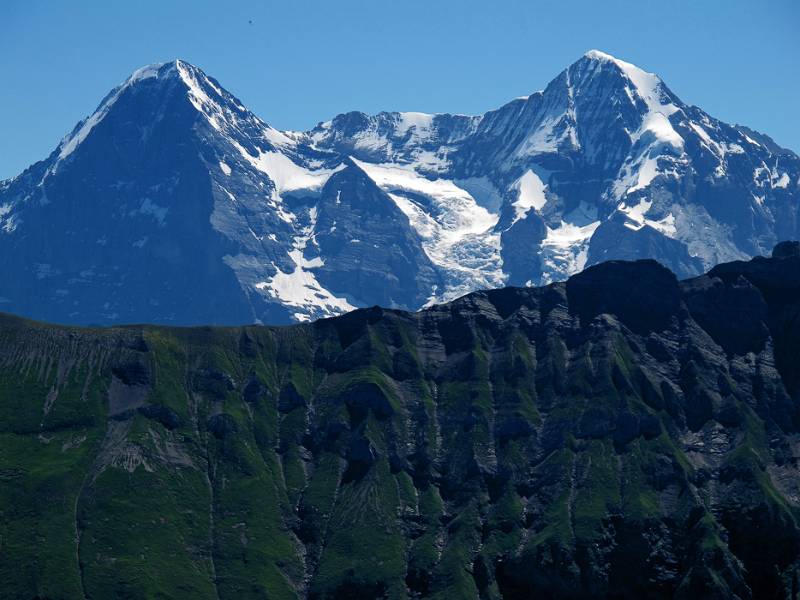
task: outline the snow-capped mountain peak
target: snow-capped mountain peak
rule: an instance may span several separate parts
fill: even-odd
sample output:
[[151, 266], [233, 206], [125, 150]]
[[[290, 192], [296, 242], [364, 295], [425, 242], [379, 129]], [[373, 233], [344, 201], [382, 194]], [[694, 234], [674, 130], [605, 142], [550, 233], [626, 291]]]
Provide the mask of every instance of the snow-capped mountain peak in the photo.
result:
[[610, 63], [620, 71], [631, 84], [625, 88], [628, 95], [633, 103], [640, 101], [644, 103], [647, 109], [640, 129], [632, 133], [632, 141], [636, 142], [642, 135], [650, 134], [658, 140], [671, 145], [677, 149], [683, 149], [683, 140], [670, 124], [669, 117], [680, 109], [674, 102], [671, 94], [657, 75], [649, 73], [630, 63], [615, 58], [608, 54], [595, 50], [587, 52], [585, 57], [599, 63]]
[[95, 127], [99, 124], [112, 108], [120, 96], [128, 89], [139, 82], [147, 79], [156, 78], [165, 74], [163, 71], [166, 65], [167, 72], [176, 72], [176, 66], [179, 61], [170, 64], [160, 63], [145, 66], [136, 70], [123, 82], [109, 93], [91, 115], [78, 124], [74, 130], [63, 139], [58, 148], [58, 161], [64, 160], [82, 143]]
[[120, 84], [62, 141], [50, 157], [0, 185], [0, 265], [8, 275], [0, 286], [0, 308], [57, 321], [113, 323], [122, 321], [191, 322], [282, 322], [307, 320], [373, 304], [413, 309], [484, 287], [538, 284], [563, 279], [590, 264], [613, 258], [656, 258], [684, 277], [717, 263], [761, 253], [782, 239], [800, 237], [800, 158], [755, 131], [725, 124], [680, 100], [657, 75], [594, 49], [563, 70], [544, 89], [477, 116], [414, 112], [346, 113], [324, 121], [308, 132], [283, 132], [269, 126], [202, 70], [182, 60], [142, 67]]
[[[176, 94], [187, 99], [200, 115], [217, 131], [229, 138], [243, 136], [256, 141], [265, 148], [277, 145], [290, 147], [296, 144], [293, 138], [269, 126], [245, 108], [238, 99], [222, 88], [214, 79], [209, 77], [200, 69], [183, 60], [177, 59], [169, 62], [152, 64], [138, 69], [106, 96], [96, 110], [63, 139], [58, 149], [58, 158], [53, 170], [76, 149], [106, 117], [120, 99], [128, 95], [147, 95], [161, 97], [161, 110], [167, 110], [166, 103]], [[163, 114], [154, 114], [154, 118], [163, 118]]]

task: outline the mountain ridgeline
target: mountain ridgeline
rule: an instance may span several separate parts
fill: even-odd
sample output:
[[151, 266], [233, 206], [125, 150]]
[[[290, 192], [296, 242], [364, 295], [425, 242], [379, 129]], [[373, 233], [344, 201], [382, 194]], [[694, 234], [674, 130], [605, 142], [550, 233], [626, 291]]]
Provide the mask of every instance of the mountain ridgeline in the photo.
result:
[[718, 263], [765, 254], [780, 240], [800, 238], [800, 157], [747, 127], [728, 125], [681, 101], [659, 77], [601, 52], [592, 50], [558, 75], [545, 89], [478, 116], [405, 112], [339, 115], [306, 132], [281, 132], [265, 124], [202, 70], [180, 60], [141, 68], [110, 93], [91, 116], [76, 126], [49, 157], [0, 185], [0, 310], [58, 323], [111, 325], [138, 322], [169, 324], [282, 324], [330, 316], [371, 305], [413, 310], [479, 289], [543, 284], [563, 280], [587, 266], [611, 259], [656, 259], [683, 278], [698, 275]]
[[559, 284], [478, 292], [416, 313], [374, 307], [290, 327], [188, 328], [137, 326], [103, 329], [46, 325], [8, 316], [0, 317], [0, 574], [7, 598], [533, 598], [795, 598], [800, 566], [800, 243], [778, 244], [771, 257], [721, 264], [702, 276], [682, 281], [654, 260], [601, 263]]

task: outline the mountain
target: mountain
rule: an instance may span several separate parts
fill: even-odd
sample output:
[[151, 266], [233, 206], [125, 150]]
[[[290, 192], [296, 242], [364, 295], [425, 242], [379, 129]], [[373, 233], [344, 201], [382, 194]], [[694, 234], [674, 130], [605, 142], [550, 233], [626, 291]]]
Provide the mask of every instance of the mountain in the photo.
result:
[[415, 313], [374, 307], [291, 327], [185, 328], [142, 326], [96, 329], [55, 326], [0, 315], [0, 565], [4, 597], [319, 598], [789, 598], [797, 595], [800, 558], [800, 242], [777, 245], [772, 257], [717, 265], [709, 274], [681, 282], [655, 260], [606, 262], [546, 287], [482, 291]]
[[76, 127], [47, 159], [0, 185], [0, 309], [55, 322], [110, 324], [125, 322], [242, 324], [304, 321], [373, 305], [413, 310], [478, 289], [542, 284], [564, 279], [588, 266], [609, 259], [655, 258], [682, 277], [696, 275], [718, 263], [760, 255], [780, 240], [800, 237], [800, 157], [744, 126], [730, 126], [681, 101], [658, 77], [601, 52], [591, 51], [567, 68], [543, 90], [480, 116], [412, 113], [342, 114], [306, 132], [281, 132], [264, 123], [200, 69], [181, 61], [141, 68], [107, 96], [92, 115]]

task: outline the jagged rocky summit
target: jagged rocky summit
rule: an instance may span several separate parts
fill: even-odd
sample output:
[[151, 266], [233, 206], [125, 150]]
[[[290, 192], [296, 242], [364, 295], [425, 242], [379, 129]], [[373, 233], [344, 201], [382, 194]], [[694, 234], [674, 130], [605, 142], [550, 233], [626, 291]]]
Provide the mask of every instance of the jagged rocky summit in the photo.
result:
[[763, 254], [780, 240], [800, 237], [798, 218], [800, 158], [746, 127], [728, 125], [681, 101], [657, 76], [601, 52], [591, 51], [563, 71], [545, 89], [478, 116], [412, 113], [342, 114], [306, 132], [281, 132], [264, 123], [200, 69], [180, 60], [140, 69], [107, 96], [93, 114], [74, 129], [49, 157], [0, 186], [0, 309], [41, 319], [70, 323], [273, 324], [303, 321], [373, 305], [413, 310], [478, 289], [542, 284], [562, 279], [602, 260], [654, 258], [682, 277], [696, 275], [718, 263]]
[[683, 281], [653, 260], [602, 263], [549, 287], [482, 291], [414, 313], [375, 307], [292, 327], [176, 328], [145, 326], [91, 329], [50, 325], [0, 316], [0, 567], [4, 597], [319, 598], [795, 598], [800, 564], [800, 243], [778, 244], [771, 257], [720, 264], [705, 275]]

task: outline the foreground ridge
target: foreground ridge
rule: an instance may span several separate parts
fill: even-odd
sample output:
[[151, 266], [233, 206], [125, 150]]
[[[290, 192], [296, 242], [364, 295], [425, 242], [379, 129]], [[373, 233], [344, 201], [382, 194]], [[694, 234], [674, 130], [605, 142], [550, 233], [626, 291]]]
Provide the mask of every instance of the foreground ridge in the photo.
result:
[[601, 263], [559, 284], [479, 292], [415, 313], [376, 307], [292, 327], [178, 328], [139, 326], [98, 329], [56, 326], [0, 315], [0, 572], [7, 597], [112, 597], [220, 598], [535, 597], [788, 597], [795, 593], [800, 555], [798, 447], [800, 436], [800, 242], [778, 244], [771, 257], [719, 265], [707, 274], [682, 282], [655, 261]]

